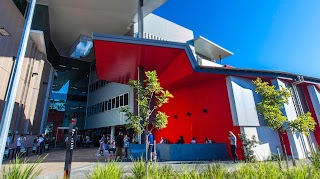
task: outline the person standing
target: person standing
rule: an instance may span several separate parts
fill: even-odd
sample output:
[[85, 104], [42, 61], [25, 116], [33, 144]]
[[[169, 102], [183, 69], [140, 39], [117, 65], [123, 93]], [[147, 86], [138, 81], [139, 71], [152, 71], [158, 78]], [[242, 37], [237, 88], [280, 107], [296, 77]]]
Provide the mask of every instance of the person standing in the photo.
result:
[[153, 159], [154, 153], [154, 137], [151, 131], [149, 131], [148, 140], [148, 144], [149, 148], [148, 146], [148, 152], [150, 152], [150, 161], [154, 160]]
[[38, 154], [41, 155], [42, 155], [42, 153], [45, 147], [45, 134], [43, 134], [39, 136], [38, 142], [39, 150]]
[[212, 141], [210, 139], [206, 138], [205, 139], [206, 143], [212, 143]]
[[130, 142], [130, 139], [128, 135], [125, 135], [124, 138], [124, 144], [125, 154], [125, 158], [128, 158], [128, 150]]
[[[115, 147], [115, 141], [112, 141], [111, 143], [110, 141], [111, 147], [108, 148], [109, 156], [112, 157], [113, 157], [116, 150]], [[112, 153], [111, 154], [111, 152], [112, 152]]]
[[10, 135], [11, 134], [8, 134], [6, 142], [6, 148], [9, 149], [9, 146], [11, 142]]
[[178, 144], [184, 144], [185, 143], [184, 140], [183, 136], [180, 136], [179, 140], [175, 143]]
[[192, 144], [196, 144], [197, 142], [196, 143], [196, 139], [197, 138], [193, 137], [190, 143]]
[[23, 144], [26, 139], [22, 136], [24, 135], [22, 134], [18, 137], [17, 142], [17, 150], [16, 148], [17, 152], [16, 150], [16, 155], [20, 155], [21, 148], [23, 148]]
[[122, 151], [124, 142], [124, 138], [122, 132], [120, 131], [118, 136], [116, 138], [116, 160], [121, 159], [122, 159]]
[[33, 144], [33, 153], [36, 154], [38, 150], [38, 146], [39, 148], [38, 143], [38, 139], [37, 135], [34, 139]]
[[238, 157], [236, 151], [237, 145], [237, 141], [236, 136], [232, 133], [234, 132], [229, 131], [229, 137], [231, 148], [231, 152], [235, 163], [238, 163]]
[[166, 141], [162, 136], [161, 139], [159, 143], [160, 144], [166, 144]]
[[106, 143], [107, 142], [106, 139], [105, 133], [100, 140], [102, 141], [100, 142]]

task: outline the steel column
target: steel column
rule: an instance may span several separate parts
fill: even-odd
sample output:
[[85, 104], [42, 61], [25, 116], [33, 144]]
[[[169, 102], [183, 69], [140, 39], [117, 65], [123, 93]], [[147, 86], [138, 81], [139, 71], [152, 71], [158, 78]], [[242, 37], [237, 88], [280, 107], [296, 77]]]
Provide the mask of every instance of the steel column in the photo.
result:
[[143, 38], [143, 30], [144, 32], [143, 25], [144, 27], [143, 20], [143, 0], [139, 0], [138, 5], [138, 38]]
[[4, 109], [2, 116], [0, 127], [0, 133], [1, 131], [0, 140], [0, 169], [2, 165], [3, 156], [2, 158], [5, 149], [5, 145], [7, 138], [10, 125], [16, 97], [18, 87], [22, 68], [29, 37], [30, 33], [31, 26], [34, 13], [35, 6], [36, 4], [36, 0], [30, 0], [27, 16], [24, 26], [17, 55], [17, 58], [16, 63], [14, 67], [12, 77], [9, 83], [9, 86]]

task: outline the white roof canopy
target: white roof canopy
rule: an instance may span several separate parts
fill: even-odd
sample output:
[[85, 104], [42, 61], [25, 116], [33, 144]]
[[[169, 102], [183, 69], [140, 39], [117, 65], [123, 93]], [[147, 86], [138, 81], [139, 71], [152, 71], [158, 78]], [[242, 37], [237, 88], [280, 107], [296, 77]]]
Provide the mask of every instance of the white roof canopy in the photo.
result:
[[[74, 41], [81, 35], [91, 36], [92, 32], [119, 35], [123, 35], [128, 32], [128, 27], [135, 21], [135, 17], [138, 11], [138, 0], [38, 0], [38, 4], [47, 5], [49, 10], [49, 17], [51, 38], [59, 53], [64, 56], [69, 56], [70, 49]], [[144, 0], [144, 17], [167, 1], [168, 0]]]
[[213, 61], [228, 57], [229, 56], [233, 55], [233, 53], [216, 44], [205, 38], [201, 36], [198, 37], [193, 40], [194, 42], [195, 52], [206, 57], [211, 59]]

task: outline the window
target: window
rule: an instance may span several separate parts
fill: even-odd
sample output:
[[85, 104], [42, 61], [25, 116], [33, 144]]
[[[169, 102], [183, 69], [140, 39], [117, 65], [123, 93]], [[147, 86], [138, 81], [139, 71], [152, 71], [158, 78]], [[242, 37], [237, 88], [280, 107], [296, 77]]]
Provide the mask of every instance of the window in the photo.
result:
[[97, 113], [101, 112], [101, 103], [98, 103], [97, 106], [98, 110]]
[[120, 108], [119, 107], [120, 100], [119, 102], [119, 96], [117, 96], [116, 99], [116, 108]]
[[108, 109], [108, 101], [105, 101], [104, 104], [105, 111], [109, 110]]
[[108, 101], [108, 110], [111, 110], [112, 108], [112, 102], [110, 98]]
[[105, 110], [104, 104], [106, 103], [102, 102], [101, 105], [101, 112], [104, 112]]
[[94, 105], [94, 109], [93, 114], [97, 113], [97, 105]]
[[101, 80], [99, 80], [98, 83], [98, 89], [102, 87]]
[[122, 94], [120, 97], [120, 106], [124, 106], [124, 103], [123, 98], [124, 98]]
[[95, 90], [99, 89], [98, 88], [98, 82], [99, 81], [95, 82]]
[[125, 93], [127, 94], [124, 94], [124, 104], [125, 106], [128, 105], [128, 101], [129, 93]]
[[113, 98], [112, 101], [112, 109], [115, 108], [115, 98]]

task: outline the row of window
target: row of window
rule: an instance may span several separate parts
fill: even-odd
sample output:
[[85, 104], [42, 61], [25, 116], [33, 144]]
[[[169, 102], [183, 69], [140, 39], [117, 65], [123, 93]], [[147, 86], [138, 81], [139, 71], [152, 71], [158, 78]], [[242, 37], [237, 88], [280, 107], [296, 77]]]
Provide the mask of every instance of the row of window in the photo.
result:
[[81, 111], [78, 111], [71, 113], [71, 117], [74, 118], [81, 118], [85, 117], [85, 112]]
[[100, 81], [97, 81], [89, 86], [89, 91], [90, 93], [97, 90], [98, 89], [104, 86], [109, 83], [111, 82], [103, 80], [102, 80], [98, 80]]
[[121, 107], [126, 106], [129, 104], [129, 93], [124, 93], [126, 94], [121, 95], [103, 102], [93, 105], [88, 107], [88, 116], [89, 116], [102, 112], [110, 110]]

